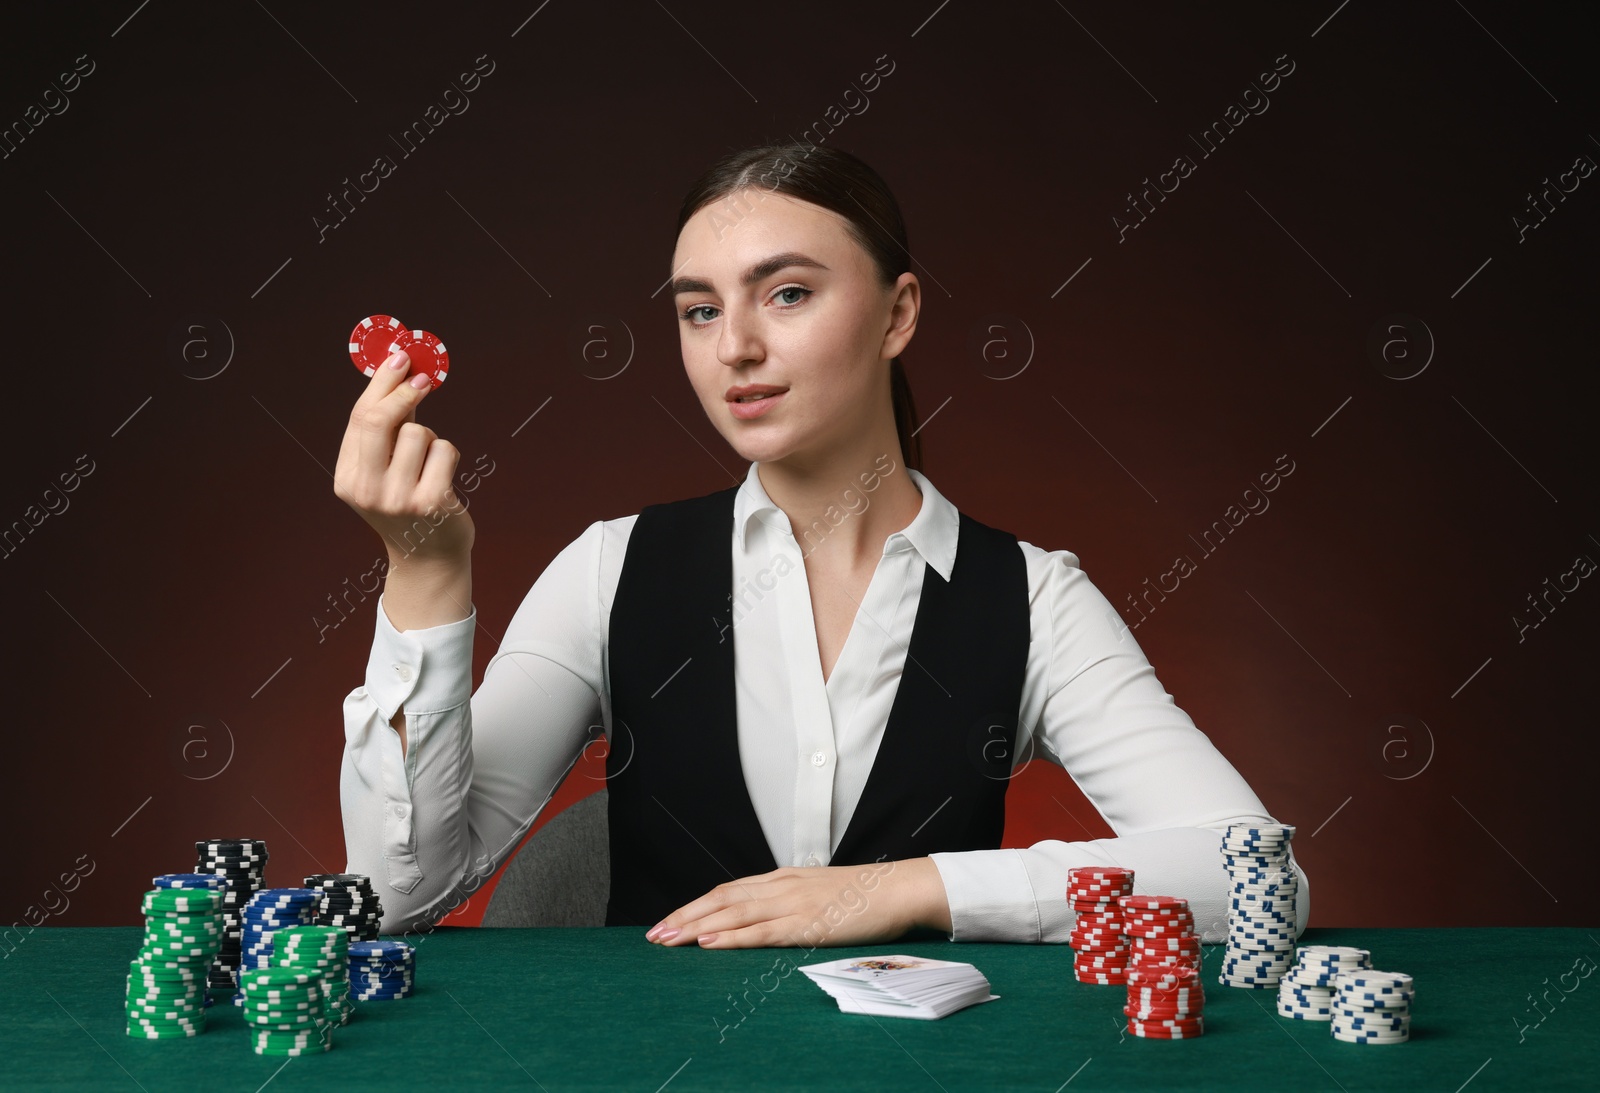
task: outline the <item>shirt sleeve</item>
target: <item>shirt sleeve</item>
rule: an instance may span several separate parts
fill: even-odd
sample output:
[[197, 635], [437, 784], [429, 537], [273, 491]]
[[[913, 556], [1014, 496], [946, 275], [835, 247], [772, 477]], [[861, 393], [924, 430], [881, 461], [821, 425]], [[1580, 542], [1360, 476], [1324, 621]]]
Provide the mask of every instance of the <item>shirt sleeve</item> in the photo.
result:
[[[1134, 870], [1138, 893], [1177, 895], [1189, 900], [1201, 939], [1214, 943], [1226, 938], [1229, 879], [1219, 849], [1221, 835], [1232, 823], [1276, 823], [1240, 774], [1165, 690], [1126, 624], [1068, 551], [1037, 552], [1044, 556], [1030, 563], [1030, 612], [1034, 628], [1029, 681], [1045, 695], [1038, 718], [1021, 726], [1018, 756], [1038, 755], [1063, 767], [1115, 832], [1115, 838], [1078, 841], [1045, 840], [1026, 848], [931, 854], [945, 884], [952, 920], [952, 941], [1065, 942], [1076, 918], [1065, 896], [1068, 869], [1086, 866], [1118, 866]], [[1304, 930], [1309, 914], [1309, 884], [1297, 862], [1296, 935]]]
[[[382, 928], [386, 933], [429, 929], [473, 894], [513, 852], [566, 776], [600, 722], [605, 629], [597, 588], [604, 528], [599, 520], [559, 553], [528, 591], [474, 694], [471, 687], [473, 634], [481, 629], [475, 607], [466, 620], [415, 630], [395, 630], [379, 597], [375, 633], [363, 683], [344, 699], [345, 746], [339, 781], [349, 871], [370, 876], [384, 909]], [[404, 753], [390, 719], [404, 708], [407, 745]]]

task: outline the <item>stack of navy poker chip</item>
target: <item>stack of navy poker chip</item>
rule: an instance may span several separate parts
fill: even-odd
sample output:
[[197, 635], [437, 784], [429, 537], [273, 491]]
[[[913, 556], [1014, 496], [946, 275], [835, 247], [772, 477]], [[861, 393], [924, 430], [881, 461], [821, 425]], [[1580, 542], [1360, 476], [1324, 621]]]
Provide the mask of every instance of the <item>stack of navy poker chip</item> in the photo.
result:
[[1295, 830], [1292, 826], [1239, 824], [1230, 826], [1222, 839], [1221, 850], [1232, 884], [1228, 899], [1229, 934], [1219, 982], [1226, 985], [1260, 989], [1277, 987], [1293, 960], [1296, 934], [1295, 902], [1299, 884], [1288, 849]]
[[[265, 969], [273, 966], [272, 936], [279, 930], [287, 927], [313, 925], [321, 895], [318, 891], [302, 888], [260, 889], [251, 899], [241, 915], [242, 931], [241, 953], [242, 970]], [[232, 1001], [237, 1007], [244, 1004], [244, 992], [240, 989], [235, 991]]]
[[[225, 895], [226, 889], [224, 879], [212, 873], [183, 873], [181, 874], [166, 874], [154, 877], [152, 882], [155, 888], [170, 888], [187, 889], [202, 888], [217, 891]], [[214, 1004], [209, 992], [205, 992], [203, 1007], [208, 1008]], [[224, 931], [226, 930], [224, 916]]]
[[1310, 945], [1299, 947], [1296, 952], [1296, 965], [1279, 981], [1277, 1011], [1281, 1016], [1308, 1021], [1330, 1021], [1333, 1009], [1336, 978], [1344, 972], [1370, 968], [1370, 954], [1367, 950], [1351, 947]]
[[318, 874], [305, 877], [305, 887], [322, 891], [323, 897], [316, 920], [317, 925], [342, 927], [347, 934], [350, 942], [374, 940], [378, 938], [383, 909], [369, 877], [356, 874]]
[[1330, 1032], [1334, 1039], [1353, 1043], [1376, 1044], [1404, 1042], [1408, 1040], [1411, 1021], [1411, 1005], [1414, 994], [1412, 976], [1405, 974], [1363, 969], [1341, 973], [1337, 978]]
[[391, 941], [362, 941], [350, 943], [348, 948], [350, 969], [349, 973], [351, 997], [359, 1001], [394, 1000], [410, 997], [413, 991], [415, 956], [413, 947], [403, 942]]
[[241, 963], [242, 911], [264, 882], [264, 870], [269, 857], [265, 842], [257, 838], [198, 840], [195, 845], [197, 853], [196, 872], [218, 876], [224, 883], [224, 936], [222, 946], [209, 972], [208, 985], [213, 988], [234, 990]]

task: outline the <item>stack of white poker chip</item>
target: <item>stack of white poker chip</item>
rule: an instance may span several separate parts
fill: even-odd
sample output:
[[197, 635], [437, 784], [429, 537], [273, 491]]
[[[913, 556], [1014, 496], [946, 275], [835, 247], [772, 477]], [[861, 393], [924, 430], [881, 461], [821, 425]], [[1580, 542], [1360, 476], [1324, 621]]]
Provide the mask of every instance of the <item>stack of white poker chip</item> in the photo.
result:
[[1233, 883], [1229, 897], [1229, 933], [1220, 982], [1225, 985], [1262, 989], [1277, 986], [1293, 960], [1296, 932], [1295, 905], [1299, 882], [1290, 862], [1289, 845], [1295, 830], [1291, 825], [1230, 825], [1220, 844], [1225, 863]]
[[1411, 1004], [1414, 994], [1412, 976], [1405, 974], [1363, 969], [1341, 973], [1336, 977], [1331, 1029], [1333, 1039], [1354, 1043], [1396, 1043], [1408, 1040], [1411, 1017]]
[[1345, 972], [1363, 970], [1371, 967], [1369, 950], [1349, 947], [1308, 945], [1299, 947], [1296, 953], [1296, 964], [1281, 980], [1278, 988], [1277, 1011], [1282, 1016], [1301, 1020], [1329, 1021], [1333, 1011], [1336, 977]]

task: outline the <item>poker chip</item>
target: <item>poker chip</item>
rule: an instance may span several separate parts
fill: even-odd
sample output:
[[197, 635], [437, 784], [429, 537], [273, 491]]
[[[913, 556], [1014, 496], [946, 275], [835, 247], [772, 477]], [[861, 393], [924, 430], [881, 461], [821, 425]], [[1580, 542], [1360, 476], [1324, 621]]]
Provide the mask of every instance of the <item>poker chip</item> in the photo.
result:
[[244, 971], [240, 977], [241, 1008], [245, 1022], [251, 1029], [253, 1050], [259, 1055], [295, 1055], [326, 1051], [332, 1046], [331, 1030], [335, 1024], [328, 1019], [327, 989], [322, 973], [303, 968], [274, 966]]
[[[272, 888], [257, 890], [241, 913], [241, 971], [265, 970], [273, 968], [274, 938], [280, 931], [294, 927], [311, 925], [322, 896], [318, 890], [303, 888]], [[246, 997], [242, 979], [232, 999], [235, 1006], [243, 1006]]]
[[1411, 975], [1370, 969], [1370, 961], [1361, 964], [1356, 958], [1345, 958], [1356, 967], [1340, 971], [1333, 977], [1329, 1019], [1331, 1035], [1337, 1040], [1354, 1043], [1399, 1043], [1409, 1039], [1414, 985]]
[[396, 1000], [410, 996], [414, 985], [415, 953], [413, 947], [403, 942], [383, 941], [358, 941], [348, 945], [350, 996], [358, 1001]]
[[324, 984], [324, 1018], [332, 1025], [345, 1025], [353, 1011], [350, 995], [349, 937], [341, 927], [309, 925], [283, 928], [274, 935], [272, 961], [274, 966], [318, 973]]
[[1349, 947], [1306, 945], [1296, 949], [1294, 966], [1281, 976], [1278, 986], [1277, 1010], [1280, 1016], [1306, 1021], [1330, 1021], [1334, 1013], [1335, 997], [1334, 979], [1343, 972], [1370, 968], [1370, 954], [1367, 950]]
[[[1139, 953], [1126, 972], [1126, 997], [1123, 1009], [1130, 1034], [1147, 1039], [1191, 1039], [1203, 1034], [1204, 983], [1199, 967], [1201, 952], [1199, 937], [1194, 934], [1193, 917], [1184, 898], [1148, 895], [1124, 898], [1120, 903], [1131, 919], [1125, 926]], [[1149, 932], [1156, 915], [1167, 920], [1157, 932]]]
[[234, 990], [238, 971], [242, 965], [241, 943], [243, 934], [240, 915], [254, 893], [262, 887], [264, 870], [269, 856], [265, 841], [257, 839], [213, 839], [196, 841], [196, 872], [215, 876], [221, 881], [224, 933], [223, 941], [210, 970], [209, 986]]
[[1077, 914], [1073, 930], [1069, 933], [1068, 943], [1074, 951], [1074, 976], [1081, 983], [1124, 986], [1132, 947], [1124, 931], [1125, 921], [1119, 900], [1133, 892], [1135, 880], [1134, 870], [1113, 866], [1076, 867], [1068, 871], [1067, 901]]
[[221, 891], [189, 876], [170, 874], [154, 879], [155, 887], [142, 895], [141, 904], [147, 924], [137, 956], [129, 963], [125, 984], [125, 1031], [129, 1037], [144, 1039], [172, 1039], [196, 1036], [206, 1028], [206, 1006], [212, 1004], [206, 993], [207, 974], [223, 942]]
[[1185, 1039], [1196, 1038], [1204, 1033], [1203, 1018], [1198, 1017], [1190, 1019], [1168, 1022], [1144, 1021], [1133, 1017], [1128, 1020], [1128, 1031], [1135, 1036], [1148, 1039]]
[[361, 320], [352, 331], [349, 344], [349, 352], [355, 367], [369, 378], [392, 352], [396, 339], [408, 332], [406, 327], [392, 316], [375, 314]]
[[411, 374], [427, 374], [431, 379], [433, 388], [439, 387], [446, 379], [449, 369], [449, 356], [445, 345], [435, 334], [421, 330], [403, 330], [395, 338], [389, 347], [389, 352], [404, 350], [410, 359], [412, 368]]
[[368, 876], [357, 874], [315, 874], [304, 878], [305, 888], [322, 892], [322, 900], [314, 921], [317, 925], [340, 927], [345, 931], [349, 942], [377, 940], [384, 910]]
[[1295, 911], [1299, 880], [1290, 862], [1290, 845], [1295, 829], [1287, 825], [1231, 825], [1220, 840], [1220, 849], [1232, 885], [1227, 899], [1228, 921], [1227, 945], [1218, 981], [1224, 985], [1255, 989], [1277, 987], [1294, 962], [1297, 925]]

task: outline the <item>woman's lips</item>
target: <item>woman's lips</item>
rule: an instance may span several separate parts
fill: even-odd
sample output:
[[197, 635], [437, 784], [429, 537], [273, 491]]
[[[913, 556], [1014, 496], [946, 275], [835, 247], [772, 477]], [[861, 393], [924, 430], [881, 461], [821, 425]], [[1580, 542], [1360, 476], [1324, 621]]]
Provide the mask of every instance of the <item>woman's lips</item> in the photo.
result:
[[775, 405], [787, 394], [786, 390], [759, 398], [742, 402], [736, 400], [728, 402], [732, 415], [739, 420], [752, 420], [770, 412]]

